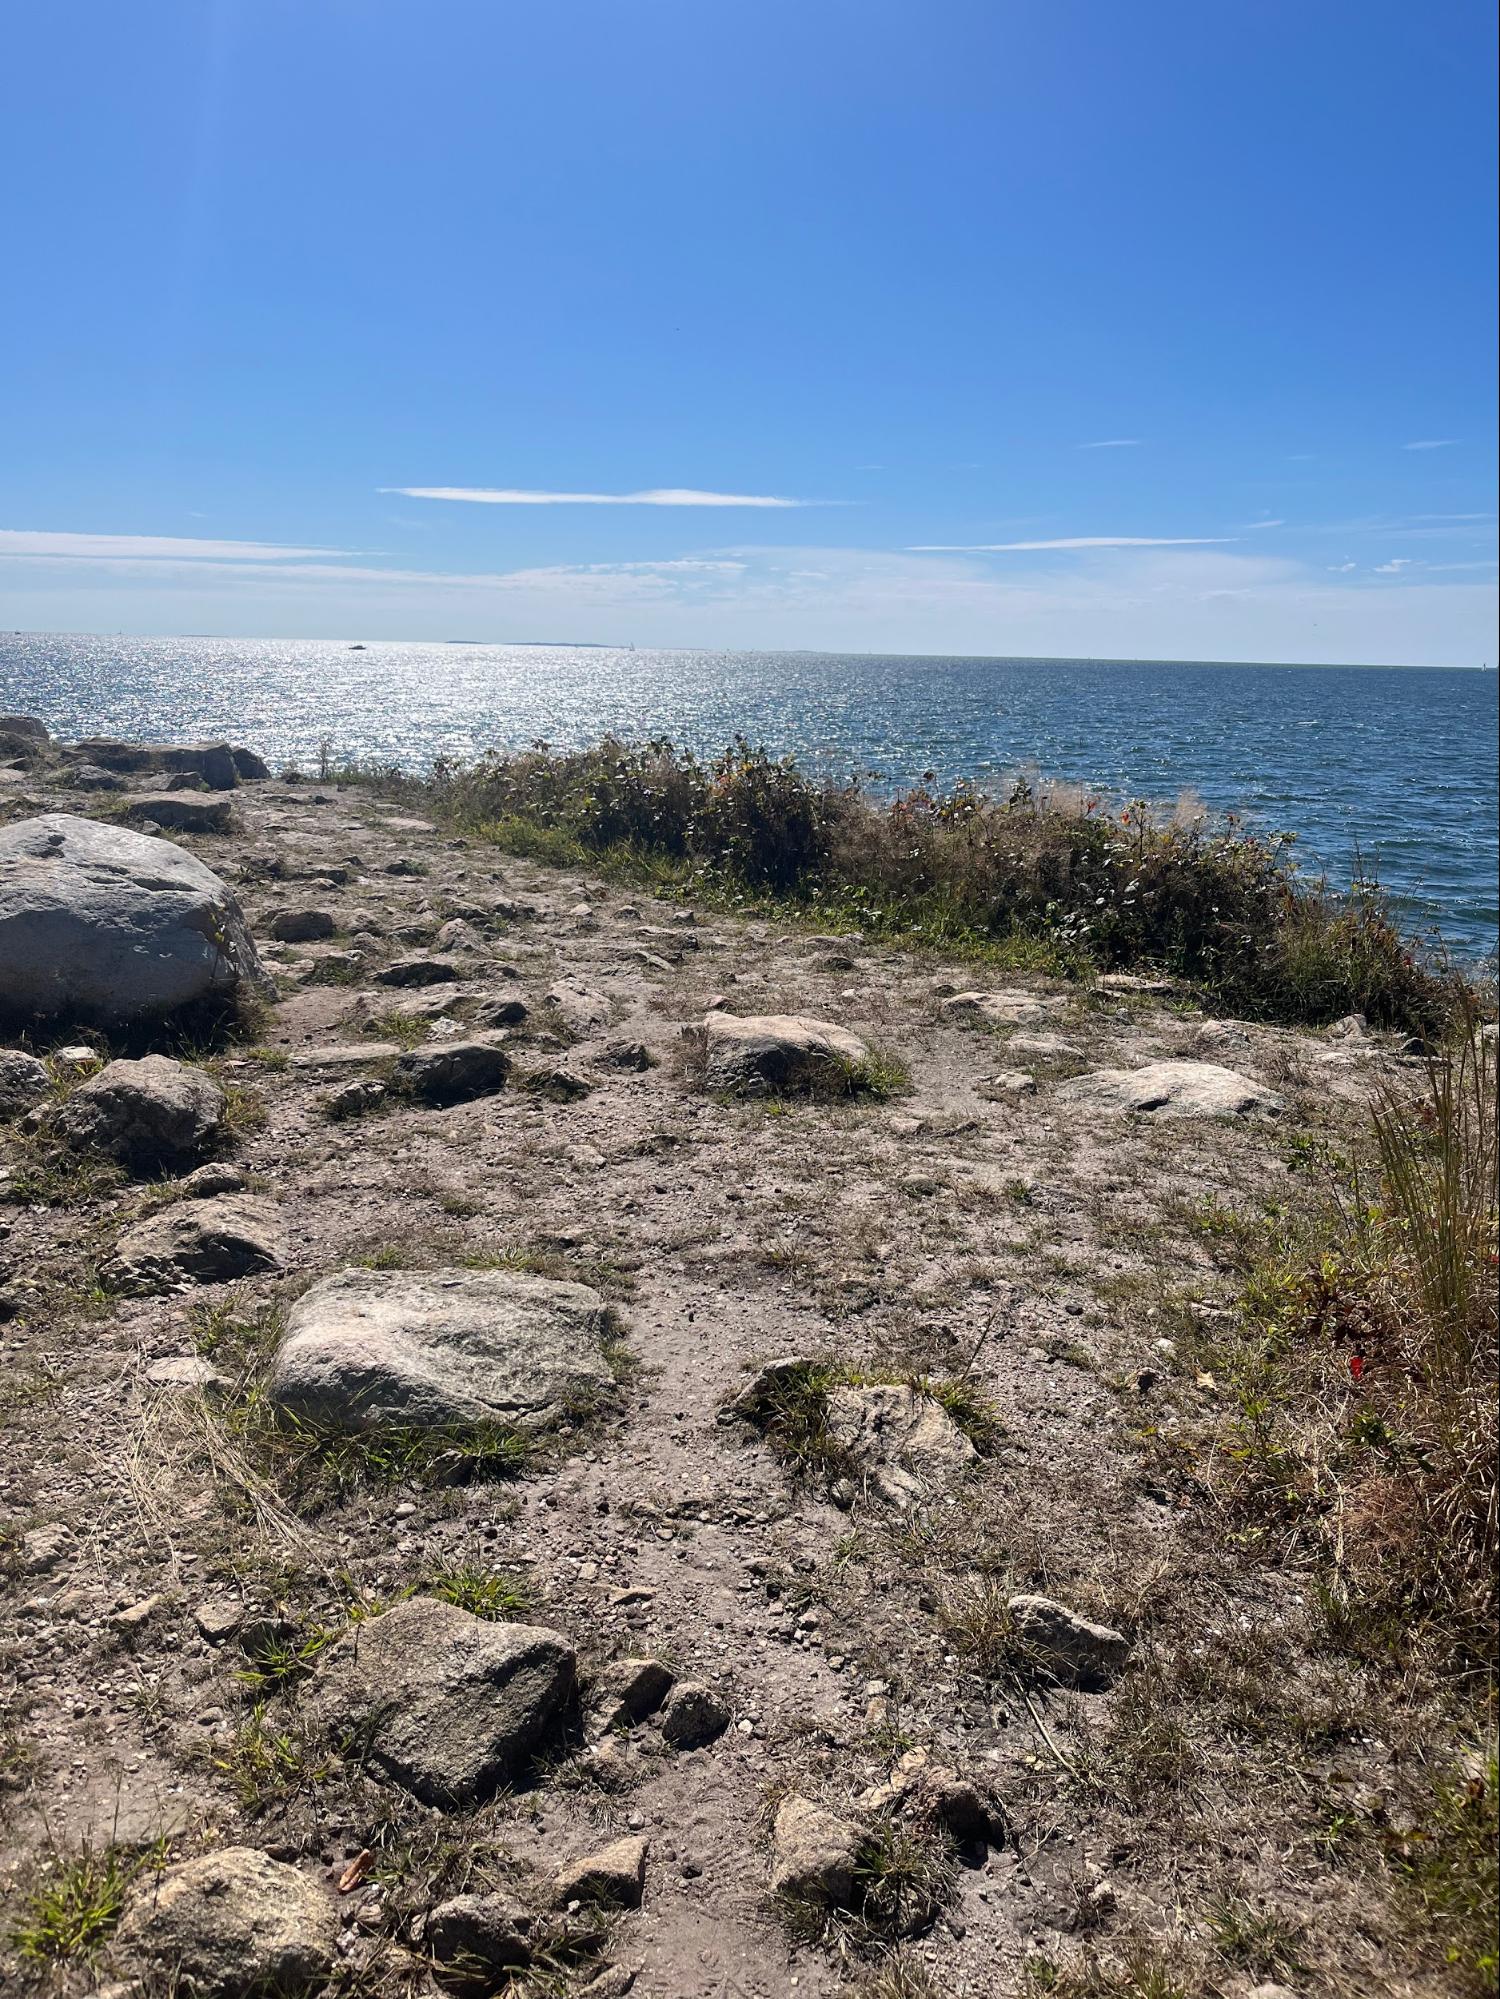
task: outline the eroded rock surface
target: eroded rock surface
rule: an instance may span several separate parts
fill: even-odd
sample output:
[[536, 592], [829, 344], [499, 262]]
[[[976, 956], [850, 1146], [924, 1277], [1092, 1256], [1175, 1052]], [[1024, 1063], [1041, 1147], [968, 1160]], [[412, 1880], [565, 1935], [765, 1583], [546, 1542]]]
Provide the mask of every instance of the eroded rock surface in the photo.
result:
[[329, 1894], [299, 1871], [253, 1848], [226, 1848], [169, 1867], [157, 1882], [149, 1879], [136, 1892], [120, 1926], [119, 1942], [127, 1956], [184, 1989], [195, 1999], [248, 1999], [268, 1991], [294, 1999], [319, 1987], [331, 1971], [340, 1924]]
[[869, 1059], [869, 1048], [858, 1036], [832, 1023], [795, 1015], [738, 1016], [715, 1010], [706, 1016], [701, 1026], [706, 1037], [706, 1080], [711, 1088], [756, 1094], [778, 1091], [802, 1092], [835, 1083]]
[[1240, 1117], [1270, 1117], [1280, 1115], [1284, 1107], [1281, 1096], [1233, 1069], [1211, 1062], [1184, 1060], [1151, 1063], [1134, 1070], [1099, 1070], [1066, 1084], [1060, 1093], [1107, 1109], [1165, 1118]]
[[607, 1327], [604, 1300], [589, 1287], [506, 1270], [385, 1271], [350, 1269], [319, 1280], [292, 1308], [274, 1369], [271, 1392], [281, 1406], [303, 1418], [344, 1430], [386, 1424], [429, 1427], [485, 1421], [533, 1428], [612, 1388], [613, 1376], [599, 1343]]
[[202, 1070], [160, 1055], [149, 1055], [138, 1060], [112, 1061], [58, 1104], [49, 1121], [50, 1130], [72, 1148], [106, 1156], [134, 1170], [190, 1165], [222, 1137], [227, 1101], [223, 1089]]
[[102, 1274], [112, 1288], [143, 1293], [188, 1283], [220, 1283], [285, 1267], [285, 1238], [276, 1212], [270, 1205], [250, 1197], [229, 1195], [187, 1201], [170, 1207], [124, 1231]]
[[976, 1460], [974, 1445], [939, 1403], [904, 1383], [835, 1387], [828, 1394], [826, 1424], [829, 1440], [851, 1458], [868, 1487], [888, 1503], [903, 1508], [958, 1481]]

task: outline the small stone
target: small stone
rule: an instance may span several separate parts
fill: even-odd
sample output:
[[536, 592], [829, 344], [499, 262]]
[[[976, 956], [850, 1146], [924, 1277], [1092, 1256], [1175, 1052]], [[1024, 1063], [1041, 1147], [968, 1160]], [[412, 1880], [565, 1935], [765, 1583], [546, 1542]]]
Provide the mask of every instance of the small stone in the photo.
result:
[[325, 1115], [336, 1121], [352, 1119], [369, 1114], [381, 1108], [389, 1101], [390, 1093], [385, 1084], [372, 1078], [364, 1078], [350, 1082], [331, 1092], [321, 1101]]
[[166, 1356], [149, 1363], [145, 1370], [145, 1380], [150, 1386], [168, 1389], [198, 1389], [223, 1388], [229, 1385], [227, 1377], [204, 1357], [195, 1355]]
[[784, 1799], [777, 1810], [773, 1831], [772, 1891], [835, 1907], [848, 1907], [853, 1900], [861, 1837], [856, 1825], [796, 1794]]
[[565, 1866], [555, 1878], [555, 1901], [563, 1907], [572, 1902], [596, 1903], [631, 1908], [639, 1907], [642, 1899], [648, 1844], [643, 1837], [625, 1837], [586, 1857]]
[[460, 968], [447, 959], [418, 955], [412, 955], [395, 960], [375, 973], [375, 983], [397, 988], [426, 986], [457, 981], [461, 975]]
[[199, 1633], [212, 1644], [219, 1645], [237, 1634], [244, 1622], [245, 1613], [243, 1604], [236, 1599], [214, 1599], [198, 1606], [194, 1614], [194, 1620]]
[[15, 1118], [43, 1100], [51, 1090], [51, 1079], [45, 1066], [40, 1060], [21, 1050], [0, 1049], [0, 1120]]
[[335, 917], [328, 910], [308, 908], [290, 908], [276, 911], [268, 921], [267, 929], [272, 937], [283, 942], [301, 942], [325, 940], [335, 935], [338, 927]]
[[727, 1729], [730, 1719], [728, 1711], [713, 1693], [701, 1683], [686, 1681], [679, 1684], [669, 1696], [662, 1713], [660, 1725], [663, 1738], [675, 1748], [686, 1750], [703, 1746], [717, 1738]]
[[130, 1637], [142, 1630], [152, 1620], [165, 1604], [166, 1598], [160, 1593], [155, 1593], [115, 1613], [110, 1621], [114, 1629], [123, 1636]]
[[50, 1523], [25, 1533], [21, 1538], [21, 1556], [23, 1570], [29, 1574], [43, 1574], [56, 1567], [74, 1544], [72, 1531], [61, 1523]]
[[184, 1199], [199, 1200], [242, 1191], [247, 1184], [247, 1176], [242, 1169], [227, 1163], [211, 1162], [195, 1169], [184, 1177], [178, 1184], [177, 1190]]
[[1029, 1658], [1062, 1683], [1087, 1688], [1110, 1684], [1122, 1670], [1130, 1650], [1129, 1640], [1116, 1630], [1095, 1624], [1056, 1601], [1037, 1595], [1023, 1595], [1010, 1598], [1008, 1610], [1015, 1635]]
[[394, 1079], [396, 1087], [433, 1106], [449, 1106], [502, 1090], [510, 1072], [510, 1059], [502, 1048], [488, 1041], [467, 1040], [408, 1051], [396, 1063]]
[[[673, 1673], [662, 1662], [651, 1658], [628, 1658], [611, 1663], [600, 1675], [596, 1690], [596, 1705], [602, 1726], [621, 1727], [642, 1721], [660, 1708], [673, 1684]], [[611, 1601], [633, 1597], [633, 1592], [613, 1592]]]
[[329, 1896], [296, 1870], [249, 1848], [226, 1848], [174, 1866], [134, 1894], [118, 1933], [122, 1949], [200, 1999], [250, 1999], [250, 1995], [274, 1990], [281, 1999], [292, 1999], [321, 1985], [331, 1972], [339, 1925]]
[[423, 1940], [436, 1960], [461, 1971], [471, 1967], [476, 1971], [493, 1972], [529, 1966], [532, 1952], [524, 1933], [531, 1919], [521, 1903], [500, 1892], [457, 1895], [434, 1908], [428, 1916]]

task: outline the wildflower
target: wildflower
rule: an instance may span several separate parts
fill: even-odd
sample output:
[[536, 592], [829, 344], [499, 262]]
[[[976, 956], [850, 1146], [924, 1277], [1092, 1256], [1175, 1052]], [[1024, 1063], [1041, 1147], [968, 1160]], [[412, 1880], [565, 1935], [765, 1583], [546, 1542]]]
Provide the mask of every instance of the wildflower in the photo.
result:
[[1365, 1369], [1366, 1358], [1362, 1351], [1357, 1350], [1348, 1357], [1348, 1367], [1352, 1379], [1357, 1382], [1361, 1380]]

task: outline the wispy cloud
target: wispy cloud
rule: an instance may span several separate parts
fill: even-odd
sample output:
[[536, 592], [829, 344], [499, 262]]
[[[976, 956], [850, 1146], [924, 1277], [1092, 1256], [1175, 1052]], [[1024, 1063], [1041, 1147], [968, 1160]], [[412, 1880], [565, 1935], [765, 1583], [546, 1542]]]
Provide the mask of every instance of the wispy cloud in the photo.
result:
[[1430, 451], [1449, 447], [1455, 445], [1459, 440], [1450, 438], [1416, 440], [1403, 445], [1404, 449], [1410, 451]]
[[1140, 446], [1143, 440], [1137, 438], [1111, 438], [1084, 442], [1074, 447], [1081, 450], [1091, 450], [1129, 448]]
[[1285, 518], [1268, 518], [1255, 521], [1247, 524], [1247, 531], [1277, 529], [1286, 526]]
[[0, 529], [0, 557], [48, 558], [55, 557], [95, 560], [132, 560], [144, 558], [271, 563], [302, 560], [346, 553], [333, 549], [279, 545], [256, 542], [138, 535], [9, 530]]
[[663, 507], [717, 507], [787, 509], [827, 503], [775, 496], [726, 493], [684, 488], [649, 489], [622, 493], [610, 493], [454, 487], [409, 487], [377, 489], [411, 498], [490, 505], [633, 505]]
[[1391, 575], [1400, 574], [1411, 566], [1412, 558], [1393, 558], [1383, 563], [1374, 565], [1373, 570], [1374, 574]]
[[1023, 540], [997, 544], [940, 544], [910, 545], [908, 553], [974, 553], [1172, 547], [1223, 545], [1238, 537], [1168, 537], [1087, 536], [1039, 540]]

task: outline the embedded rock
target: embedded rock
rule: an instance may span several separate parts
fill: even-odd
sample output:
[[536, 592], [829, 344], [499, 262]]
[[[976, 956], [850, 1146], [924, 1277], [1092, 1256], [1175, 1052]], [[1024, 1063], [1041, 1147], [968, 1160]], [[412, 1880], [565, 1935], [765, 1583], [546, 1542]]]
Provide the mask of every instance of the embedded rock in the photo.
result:
[[374, 973], [376, 982], [389, 987], [405, 988], [456, 982], [461, 976], [460, 968], [447, 959], [418, 955], [410, 955], [395, 960]]
[[555, 1901], [563, 1907], [572, 1902], [593, 1903], [636, 1909], [642, 1903], [648, 1842], [642, 1837], [621, 1837], [599, 1851], [563, 1867], [555, 1880]]
[[221, 796], [202, 797], [182, 792], [162, 792], [132, 796], [122, 809], [122, 815], [127, 821], [153, 824], [167, 829], [204, 834], [228, 832], [232, 823], [231, 800]]
[[265, 979], [239, 905], [225, 884], [202, 862], [168, 842], [69, 814], [49, 814], [0, 827], [0, 1013], [132, 1020], [166, 1013], [207, 997], [264, 985]]
[[237, 777], [242, 781], [264, 781], [271, 777], [270, 768], [258, 754], [242, 746], [233, 746], [230, 753]]
[[1117, 1631], [1094, 1623], [1056, 1601], [1037, 1595], [1023, 1595], [1012, 1598], [1007, 1605], [1013, 1631], [1027, 1657], [1062, 1683], [1087, 1688], [1109, 1685], [1123, 1668], [1131, 1647], [1127, 1638]]
[[1092, 1103], [1107, 1109], [1166, 1118], [1239, 1117], [1275, 1117], [1285, 1108], [1282, 1097], [1234, 1070], [1206, 1061], [1177, 1060], [1153, 1063], [1134, 1070], [1101, 1070], [1078, 1078], [1061, 1089], [1058, 1095]]
[[481, 1803], [518, 1771], [551, 1730], [574, 1691], [577, 1660], [560, 1634], [538, 1626], [485, 1621], [453, 1605], [416, 1596], [358, 1624], [326, 1651], [310, 1708], [321, 1727], [366, 1741], [371, 1760], [421, 1801], [446, 1808]]
[[605, 1301], [589, 1287], [506, 1270], [380, 1271], [350, 1268], [321, 1279], [293, 1306], [272, 1377], [272, 1395], [280, 1406], [305, 1419], [348, 1431], [383, 1424], [422, 1427], [489, 1422], [525, 1428], [543, 1424], [612, 1387], [613, 1377], [599, 1345], [607, 1323]]
[[944, 1017], [979, 1020], [992, 1025], [1025, 1025], [1044, 1021], [1053, 1005], [1028, 992], [1017, 990], [990, 992], [972, 990], [951, 995], [940, 1002], [940, 1012]]
[[773, 1831], [772, 1891], [835, 1907], [848, 1907], [853, 1900], [861, 1837], [857, 1826], [799, 1795], [785, 1797], [777, 1811]]
[[335, 935], [338, 926], [332, 913], [324, 909], [304, 908], [285, 908], [274, 913], [267, 924], [267, 930], [272, 937], [281, 942], [303, 942], [325, 940]]
[[891, 1505], [905, 1507], [962, 1477], [977, 1457], [972, 1443], [940, 1404], [905, 1383], [834, 1387], [828, 1394], [825, 1420], [828, 1439], [848, 1456], [870, 1490]]
[[118, 1941], [129, 1956], [197, 1999], [247, 1999], [270, 1990], [285, 1999], [318, 1988], [331, 1972], [339, 1931], [338, 1917], [328, 1896], [297, 1870], [250, 1848], [227, 1848], [181, 1863], [137, 1891], [119, 1928]]
[[625, 1658], [606, 1667], [595, 1686], [593, 1704], [598, 1724], [606, 1729], [627, 1727], [643, 1720], [659, 1709], [673, 1685], [674, 1674], [663, 1662], [649, 1658]]
[[30, 1109], [47, 1095], [52, 1085], [44, 1063], [22, 1050], [0, 1049], [0, 1120], [15, 1118]]
[[134, 1170], [191, 1163], [221, 1136], [226, 1106], [224, 1091], [205, 1072], [163, 1056], [151, 1054], [137, 1061], [112, 1061], [61, 1102], [48, 1120], [51, 1131], [73, 1149], [102, 1154]]
[[729, 1725], [729, 1712], [711, 1690], [697, 1682], [683, 1681], [673, 1689], [662, 1712], [660, 1727], [663, 1738], [674, 1747], [686, 1750], [703, 1746], [719, 1737]]
[[21, 714], [0, 714], [0, 733], [27, 738], [37, 744], [46, 745], [50, 740], [49, 730], [39, 718]]
[[706, 1015], [702, 1028], [706, 1038], [706, 1080], [710, 1087], [757, 1095], [772, 1090], [803, 1091], [841, 1082], [852, 1069], [868, 1060], [870, 1050], [857, 1036], [835, 1025], [802, 1016], [735, 1016], [717, 1010]]
[[505, 1051], [493, 1042], [471, 1039], [418, 1048], [401, 1055], [395, 1066], [394, 1083], [421, 1101], [436, 1106], [452, 1105], [497, 1092], [505, 1086], [511, 1065]]
[[423, 1938], [436, 1961], [460, 1973], [491, 1974], [530, 1965], [531, 1952], [525, 1933], [531, 1918], [522, 1904], [501, 1892], [459, 1894], [434, 1908], [428, 1917]]
[[273, 1211], [251, 1198], [229, 1195], [195, 1200], [166, 1209], [126, 1230], [101, 1273], [109, 1287], [138, 1294], [173, 1288], [185, 1282], [215, 1284], [285, 1267], [285, 1242]]

